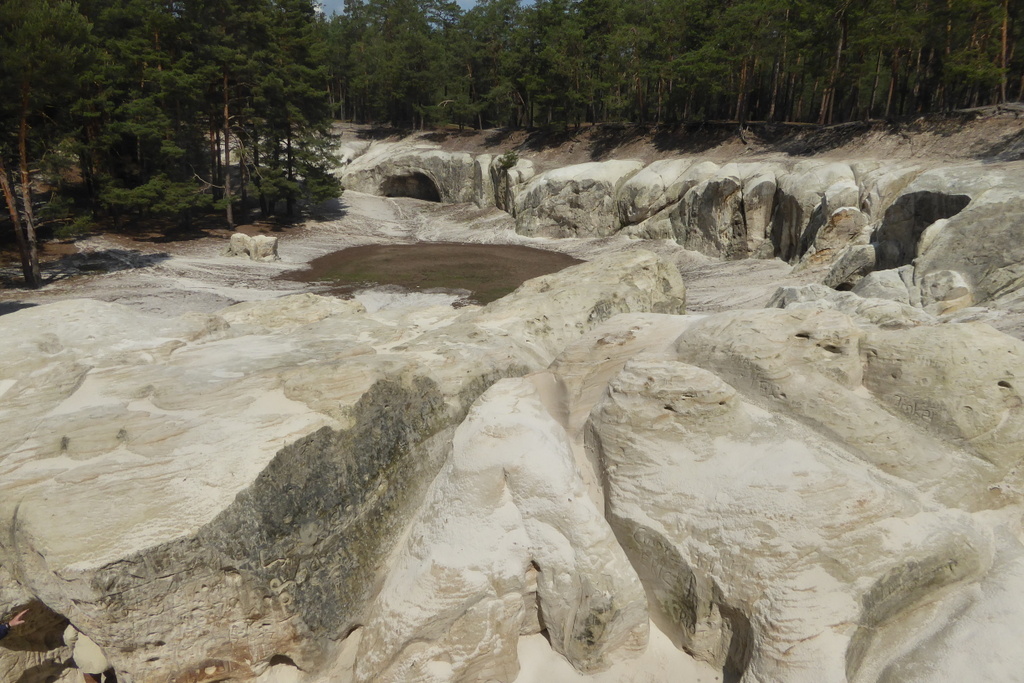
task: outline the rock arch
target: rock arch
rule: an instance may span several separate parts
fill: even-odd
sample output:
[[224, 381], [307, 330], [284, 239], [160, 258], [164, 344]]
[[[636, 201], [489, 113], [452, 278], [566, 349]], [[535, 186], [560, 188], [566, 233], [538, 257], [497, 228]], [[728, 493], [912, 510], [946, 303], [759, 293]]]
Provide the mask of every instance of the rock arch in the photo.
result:
[[411, 172], [406, 174], [389, 176], [381, 183], [380, 194], [389, 197], [408, 197], [435, 202], [441, 202], [440, 192], [435, 182], [428, 176], [421, 172]]

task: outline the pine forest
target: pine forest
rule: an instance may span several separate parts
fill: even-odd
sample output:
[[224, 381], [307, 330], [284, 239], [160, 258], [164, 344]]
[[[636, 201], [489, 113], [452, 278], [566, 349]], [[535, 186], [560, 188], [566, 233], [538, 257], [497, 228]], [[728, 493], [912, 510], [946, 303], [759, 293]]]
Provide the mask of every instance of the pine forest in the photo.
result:
[[[629, 0], [482, 0], [467, 10], [446, 0], [347, 0], [342, 11], [328, 13], [311, 0], [0, 0], [0, 181], [7, 212], [23, 254], [32, 254], [37, 229], [51, 222], [70, 232], [95, 219], [117, 224], [158, 215], [183, 225], [216, 209], [231, 226], [252, 211], [294, 213], [301, 205], [337, 195], [341, 190], [333, 176], [331, 124], [336, 120], [409, 128], [577, 127], [598, 122], [671, 126], [710, 121], [830, 125], [946, 112], [1021, 100], [1024, 85], [1024, 0]], [[73, 168], [79, 194], [38, 196], [32, 178], [66, 176]], [[38, 283], [38, 267], [25, 258], [26, 279]]]

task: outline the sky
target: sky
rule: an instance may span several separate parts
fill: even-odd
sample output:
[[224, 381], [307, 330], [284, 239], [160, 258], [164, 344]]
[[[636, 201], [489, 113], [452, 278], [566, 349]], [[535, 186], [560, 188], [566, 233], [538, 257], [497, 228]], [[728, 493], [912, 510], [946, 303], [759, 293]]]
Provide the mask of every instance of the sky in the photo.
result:
[[[333, 12], [338, 12], [340, 13], [344, 5], [344, 0], [319, 0], [324, 6], [325, 14], [329, 15]], [[457, 3], [464, 9], [468, 9], [475, 4], [475, 0], [457, 0]]]

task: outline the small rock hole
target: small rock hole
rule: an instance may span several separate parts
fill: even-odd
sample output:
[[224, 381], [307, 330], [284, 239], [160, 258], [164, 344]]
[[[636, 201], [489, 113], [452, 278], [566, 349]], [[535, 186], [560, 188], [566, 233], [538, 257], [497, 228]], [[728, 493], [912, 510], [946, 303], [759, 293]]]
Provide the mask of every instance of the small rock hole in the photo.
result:
[[998, 382], [998, 386], [1004, 388], [1008, 389], [1012, 389], [1012, 387], [1010, 383], [1004, 380]]

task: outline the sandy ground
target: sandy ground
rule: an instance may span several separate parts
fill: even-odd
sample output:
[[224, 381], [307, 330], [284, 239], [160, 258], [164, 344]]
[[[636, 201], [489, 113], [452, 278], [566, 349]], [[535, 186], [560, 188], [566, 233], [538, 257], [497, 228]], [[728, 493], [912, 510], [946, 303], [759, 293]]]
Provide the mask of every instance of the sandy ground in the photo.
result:
[[425, 140], [451, 151], [500, 154], [513, 149], [532, 160], [540, 171], [572, 164], [612, 159], [637, 159], [647, 163], [668, 157], [698, 155], [712, 161], [763, 161], [774, 158], [820, 158], [847, 161], [862, 159], [913, 160], [940, 163], [970, 160], [1006, 161], [1024, 159], [1024, 107], [1011, 110], [986, 109], [976, 112], [893, 121], [854, 122], [828, 127], [799, 124], [749, 123], [741, 133], [736, 122], [707, 122], [682, 126], [650, 126], [606, 124], [565, 129], [505, 130], [390, 131], [349, 124], [336, 127], [343, 140]]
[[590, 675], [583, 675], [575, 671], [565, 658], [553, 651], [543, 635], [520, 637], [518, 651], [521, 669], [514, 683], [654, 683], [722, 683], [723, 674], [704, 662], [699, 662], [674, 646], [666, 635], [652, 623], [649, 645], [645, 653], [638, 658], [615, 663], [608, 671]]

